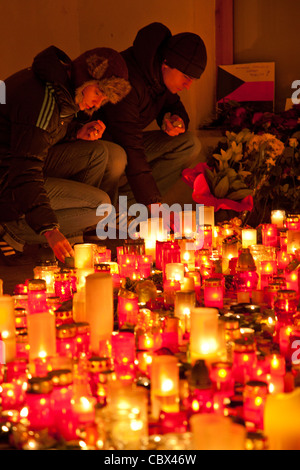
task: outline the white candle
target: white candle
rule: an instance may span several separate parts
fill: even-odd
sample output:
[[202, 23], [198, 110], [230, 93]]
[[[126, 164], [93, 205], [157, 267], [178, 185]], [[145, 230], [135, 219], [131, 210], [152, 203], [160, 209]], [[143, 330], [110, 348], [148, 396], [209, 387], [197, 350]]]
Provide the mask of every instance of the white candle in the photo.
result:
[[257, 243], [257, 230], [255, 229], [243, 229], [242, 232], [242, 246], [243, 248], [247, 248], [252, 245], [256, 245]]
[[2, 295], [0, 298], [0, 328], [1, 338], [3, 342], [3, 346], [4, 356], [5, 362], [9, 362], [15, 359], [16, 351], [16, 345], [15, 324], [14, 301], [13, 297], [6, 295]]
[[214, 308], [205, 308], [197, 307], [191, 310], [191, 320], [190, 343], [190, 348], [191, 360], [193, 362], [199, 359], [212, 359], [217, 357], [219, 347], [218, 326], [218, 310]]
[[166, 265], [166, 279], [169, 280], [178, 281], [183, 283], [185, 273], [184, 264], [180, 263], [169, 263], [167, 264]]
[[89, 323], [91, 331], [91, 349], [94, 354], [99, 354], [100, 342], [110, 340], [113, 330], [113, 318], [114, 314], [113, 305], [113, 282], [112, 275], [107, 272], [97, 272], [86, 277], [86, 321]]
[[285, 216], [285, 211], [281, 210], [274, 210], [272, 211], [271, 212], [271, 224], [273, 224], [277, 225], [278, 228], [282, 228], [284, 226]]
[[82, 243], [84, 244], [75, 244], [74, 247], [74, 260], [75, 268], [86, 269], [93, 268], [94, 266], [94, 258], [95, 248], [94, 244]]

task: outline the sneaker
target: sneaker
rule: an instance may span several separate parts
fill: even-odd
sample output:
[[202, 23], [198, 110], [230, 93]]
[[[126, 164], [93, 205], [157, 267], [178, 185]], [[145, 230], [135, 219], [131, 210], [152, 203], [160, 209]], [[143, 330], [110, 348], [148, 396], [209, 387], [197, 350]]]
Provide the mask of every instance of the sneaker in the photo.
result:
[[34, 261], [32, 257], [27, 255], [20, 252], [15, 251], [3, 238], [0, 238], [0, 265], [9, 266], [17, 266], [34, 264]]

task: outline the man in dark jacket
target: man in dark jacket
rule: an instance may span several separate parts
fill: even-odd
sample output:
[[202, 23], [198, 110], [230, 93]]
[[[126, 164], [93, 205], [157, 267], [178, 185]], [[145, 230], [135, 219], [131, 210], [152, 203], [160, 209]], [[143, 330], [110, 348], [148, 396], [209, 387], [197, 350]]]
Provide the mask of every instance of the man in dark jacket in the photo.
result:
[[130, 91], [127, 67], [120, 54], [110, 48], [99, 48], [88, 51], [73, 61], [60, 49], [51, 46], [36, 56], [31, 67], [14, 74], [6, 80], [6, 104], [0, 104], [0, 254], [7, 265], [17, 251], [22, 252], [26, 244], [48, 243], [57, 258], [61, 261], [73, 254], [71, 243], [82, 240], [83, 231], [97, 225], [96, 208], [103, 203], [110, 203], [115, 194], [120, 177], [126, 165], [126, 155], [123, 149], [115, 144], [99, 141], [106, 126], [99, 119], [79, 127], [74, 119], [79, 110], [90, 115], [106, 102], [117, 103]]
[[[189, 117], [177, 93], [190, 87], [193, 81], [199, 78], [205, 69], [207, 60], [205, 44], [198, 35], [191, 33], [182, 33], [173, 36], [168, 28], [160, 23], [152, 23], [139, 31], [131, 47], [121, 53], [127, 64], [132, 91], [121, 102], [113, 106], [109, 105], [99, 111], [106, 125], [106, 135], [125, 149], [127, 157], [126, 173], [128, 184], [120, 188], [120, 194], [128, 195], [128, 205], [137, 202], [149, 207], [153, 204], [162, 202], [167, 191], [178, 179], [183, 169], [197, 162], [201, 147], [200, 142], [193, 133], [187, 131], [189, 123]], [[145, 131], [146, 127], [156, 119], [161, 131]]]

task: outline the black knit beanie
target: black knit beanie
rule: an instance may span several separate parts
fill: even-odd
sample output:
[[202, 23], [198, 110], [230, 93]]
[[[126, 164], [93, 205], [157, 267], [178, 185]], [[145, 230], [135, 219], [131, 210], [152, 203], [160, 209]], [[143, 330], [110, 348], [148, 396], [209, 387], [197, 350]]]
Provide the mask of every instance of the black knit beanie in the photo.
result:
[[168, 39], [163, 52], [163, 58], [169, 67], [175, 68], [192, 78], [198, 79], [205, 70], [207, 62], [207, 54], [205, 45], [202, 39], [196, 34], [187, 32], [177, 34]]

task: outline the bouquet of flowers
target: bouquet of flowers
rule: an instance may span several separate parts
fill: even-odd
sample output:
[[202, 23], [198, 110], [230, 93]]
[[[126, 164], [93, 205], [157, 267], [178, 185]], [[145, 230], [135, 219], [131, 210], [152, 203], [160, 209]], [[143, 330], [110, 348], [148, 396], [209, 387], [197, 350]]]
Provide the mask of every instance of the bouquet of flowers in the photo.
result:
[[193, 188], [193, 199], [197, 202], [206, 205], [213, 205], [216, 211], [223, 209], [231, 210], [239, 213], [247, 211], [247, 223], [252, 218], [256, 225], [268, 220], [271, 215], [267, 212], [274, 208], [281, 208], [291, 212], [298, 211], [299, 199], [299, 182], [300, 176], [299, 163], [299, 143], [296, 137], [290, 138], [286, 144], [275, 135], [267, 132], [256, 133], [246, 128], [237, 133], [226, 131], [226, 139], [220, 142], [215, 150], [208, 158], [206, 163], [201, 163], [193, 169], [184, 170], [183, 175], [184, 180]]

